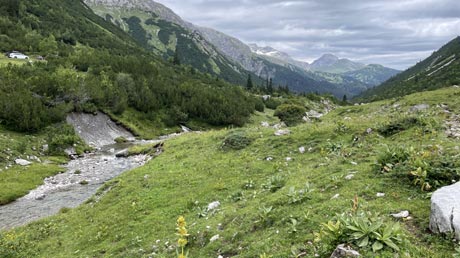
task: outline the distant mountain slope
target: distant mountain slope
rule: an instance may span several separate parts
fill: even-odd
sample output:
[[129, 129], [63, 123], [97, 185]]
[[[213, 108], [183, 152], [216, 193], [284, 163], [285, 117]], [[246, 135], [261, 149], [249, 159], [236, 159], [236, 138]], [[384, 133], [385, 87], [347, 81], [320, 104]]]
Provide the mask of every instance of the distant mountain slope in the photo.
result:
[[272, 78], [276, 84], [287, 85], [293, 90], [299, 92], [311, 91], [318, 92], [329, 92], [340, 98], [344, 95], [353, 96], [365, 90], [371, 86], [347, 76], [346, 79], [343, 75], [322, 73], [310, 71], [308, 63], [295, 60], [287, 54], [270, 47], [261, 47], [254, 44], [247, 45], [239, 40], [216, 30], [208, 28], [198, 27], [206, 38], [226, 55], [242, 65], [246, 69], [255, 73], [263, 78]]
[[365, 65], [361, 63], [354, 62], [348, 59], [340, 59], [336, 56], [331, 54], [325, 54], [313, 62], [310, 67], [312, 71], [316, 71], [332, 73], [342, 73], [359, 70], [365, 67]]
[[172, 58], [177, 50], [181, 63], [190, 65], [203, 72], [218, 76], [221, 78], [233, 83], [244, 84], [247, 78], [247, 72], [242, 67], [223, 55], [211, 44], [204, 39], [197, 31], [189, 29], [192, 25], [184, 21], [170, 10], [162, 5], [152, 1], [134, 0], [87, 0], [85, 1], [97, 14], [128, 32], [137, 42], [146, 48], [151, 50], [167, 59]]
[[375, 88], [362, 93], [358, 98], [362, 100], [376, 100], [400, 96], [422, 91], [435, 89], [460, 84], [460, 37], [457, 37], [445, 45], [426, 59], [405, 71], [392, 78], [381, 85]]
[[384, 82], [390, 78], [401, 72], [398, 70], [388, 68], [381, 65], [374, 64], [370, 64], [358, 70], [347, 72], [343, 74], [348, 76], [360, 81], [369, 85], [376, 86]]
[[365, 65], [330, 55], [326, 55], [316, 61], [313, 66], [305, 62], [295, 60], [287, 54], [270, 47], [261, 47], [254, 44], [247, 45], [240, 40], [210, 28], [200, 27], [185, 21], [168, 8], [156, 2], [149, 0], [84, 0], [88, 5], [99, 15], [128, 32], [142, 45], [167, 59], [175, 55], [176, 48], [182, 62], [203, 71], [235, 83], [244, 84], [248, 73], [253, 73], [256, 84], [260, 84], [268, 78], [272, 78], [275, 85], [289, 86], [291, 90], [298, 92], [310, 92], [331, 93], [340, 98], [344, 95], [353, 96], [375, 85], [375, 83], [368, 84], [368, 81], [380, 76], [371, 74], [341, 75], [342, 72], [354, 71], [363, 68]]
[[299, 61], [294, 59], [288, 54], [280, 51], [268, 46], [264, 47], [261, 47], [256, 44], [249, 44], [249, 48], [250, 47], [252, 52], [269, 60], [273, 62], [273, 63], [277, 63], [286, 66], [291, 65], [296, 66], [304, 70], [309, 70], [310, 66], [310, 64], [306, 62]]

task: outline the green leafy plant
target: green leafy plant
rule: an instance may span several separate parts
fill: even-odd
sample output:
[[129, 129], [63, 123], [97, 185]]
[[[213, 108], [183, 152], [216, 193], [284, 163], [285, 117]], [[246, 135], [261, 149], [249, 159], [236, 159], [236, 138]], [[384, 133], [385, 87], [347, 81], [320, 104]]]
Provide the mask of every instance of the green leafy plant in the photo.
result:
[[399, 224], [395, 222], [386, 222], [376, 214], [368, 213], [360, 213], [362, 214], [350, 215], [339, 215], [336, 221], [331, 221], [322, 224], [320, 232], [315, 233], [315, 242], [323, 242], [323, 241], [335, 243], [344, 241], [355, 245], [361, 248], [371, 248], [373, 252], [377, 252], [381, 250], [386, 246], [395, 251], [400, 251], [399, 245], [402, 241], [403, 236]]
[[415, 170], [410, 172], [410, 174], [414, 177], [413, 181], [414, 185], [420, 185], [421, 189], [421, 191], [427, 190], [427, 191], [431, 189], [431, 185], [427, 182], [427, 171], [422, 169], [423, 168], [419, 167]]
[[263, 188], [271, 192], [275, 192], [284, 187], [286, 183], [286, 178], [281, 175], [278, 174], [273, 176], [268, 179], [266, 184], [263, 185]]
[[391, 146], [385, 146], [385, 149], [381, 152], [378, 155], [377, 159], [377, 163], [378, 167], [381, 172], [390, 172], [394, 167], [394, 166], [399, 164], [409, 159], [411, 150], [407, 150], [407, 149], [401, 146], [389, 147]]
[[298, 190], [295, 189], [295, 187], [290, 187], [287, 195], [288, 197], [288, 203], [291, 204], [296, 204], [301, 203], [307, 199], [311, 198], [310, 197], [309, 194], [314, 191], [309, 183], [307, 182], [303, 188]]
[[244, 183], [242, 188], [246, 190], [253, 189], [255, 188], [255, 184], [253, 180], [249, 179]]
[[258, 218], [258, 219], [256, 222], [256, 224], [260, 224], [264, 226], [267, 226], [272, 224], [273, 222], [272, 215], [273, 209], [274, 211], [273, 206], [265, 207], [267, 206], [261, 206], [263, 207], [259, 207]]

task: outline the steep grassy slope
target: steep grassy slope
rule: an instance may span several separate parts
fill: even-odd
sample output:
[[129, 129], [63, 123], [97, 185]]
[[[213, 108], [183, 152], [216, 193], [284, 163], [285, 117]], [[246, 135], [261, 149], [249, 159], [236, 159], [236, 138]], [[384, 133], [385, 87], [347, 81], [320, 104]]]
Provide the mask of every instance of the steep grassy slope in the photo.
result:
[[[12, 257], [152, 257], [174, 257], [177, 237], [175, 233], [177, 216], [184, 215], [188, 223], [189, 243], [186, 248], [190, 257], [256, 257], [263, 254], [274, 257], [315, 257], [329, 257], [338, 241], [323, 236], [319, 242], [314, 232], [320, 232], [322, 222], [335, 221], [336, 214], [358, 212], [379, 212], [386, 226], [396, 221], [402, 228], [402, 242], [396, 242], [400, 249], [399, 255], [387, 246], [376, 254], [369, 247], [356, 248], [366, 257], [449, 257], [455, 250], [450, 238], [435, 237], [427, 231], [430, 208], [429, 198], [408, 176], [410, 168], [391, 161], [378, 165], [387, 156], [393, 157], [397, 147], [410, 154], [410, 160], [422, 157], [428, 162], [432, 159], [443, 159], [454, 156], [458, 140], [446, 137], [443, 127], [444, 121], [451, 115], [444, 111], [460, 114], [459, 89], [449, 88], [436, 91], [411, 95], [401, 99], [336, 109], [318, 121], [293, 127], [290, 135], [274, 136], [275, 129], [258, 126], [260, 122], [268, 120], [267, 114], [257, 114], [252, 125], [240, 129], [188, 134], [165, 142], [165, 152], [145, 166], [126, 173], [106, 184], [100, 191], [98, 198], [93, 198], [77, 209], [65, 210], [61, 214], [9, 232], [2, 232], [0, 239], [0, 250]], [[253, 141], [241, 150], [222, 150], [222, 143], [227, 136], [234, 133], [248, 137]], [[403, 210], [410, 210], [411, 219], [397, 221], [388, 215]], [[408, 110], [422, 102], [430, 107], [415, 114]], [[221, 205], [215, 210], [207, 211], [208, 204], [218, 200]], [[401, 123], [411, 117], [418, 117], [417, 122]], [[321, 111], [323, 107], [304, 102], [310, 107]], [[434, 181], [427, 181], [434, 188], [438, 187]], [[442, 171], [439, 164], [431, 168]], [[305, 147], [305, 154], [299, 151], [299, 147]], [[382, 198], [376, 193], [386, 193]]]
[[460, 84], [460, 37], [457, 37], [435, 52], [431, 56], [405, 71], [390, 79], [381, 85], [375, 88], [361, 94], [357, 99], [364, 100], [376, 100], [405, 95], [416, 92], [435, 89]]
[[349, 72], [344, 73], [344, 75], [351, 77], [364, 83], [368, 85], [375, 86], [379, 85], [400, 72], [400, 71], [379, 65], [372, 64], [368, 65], [361, 69]]
[[144, 47], [153, 51], [166, 59], [173, 59], [176, 49], [181, 63], [190, 65], [195, 68], [203, 72], [212, 74], [233, 83], [237, 83], [243, 85], [247, 77], [247, 73], [242, 67], [231, 61], [221, 54], [198, 33], [189, 30], [177, 24], [161, 19], [154, 13], [150, 11], [137, 8], [113, 7], [100, 4], [89, 3], [91, 7], [97, 14], [128, 32], [136, 41]]

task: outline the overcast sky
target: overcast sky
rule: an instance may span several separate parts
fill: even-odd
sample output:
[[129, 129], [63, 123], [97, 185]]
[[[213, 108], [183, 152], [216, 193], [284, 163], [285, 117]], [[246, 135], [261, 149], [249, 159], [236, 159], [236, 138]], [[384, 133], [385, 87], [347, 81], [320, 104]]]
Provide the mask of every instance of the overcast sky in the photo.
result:
[[256, 43], [263, 46], [268, 45], [285, 52], [297, 59], [310, 62], [325, 53], [330, 53], [364, 63], [378, 63], [397, 69], [404, 69], [429, 56], [432, 52], [460, 34], [460, 0], [294, 0], [290, 1], [270, 0], [157, 0], [161, 3], [169, 7], [184, 19], [197, 25], [213, 28], [240, 39], [246, 43]]

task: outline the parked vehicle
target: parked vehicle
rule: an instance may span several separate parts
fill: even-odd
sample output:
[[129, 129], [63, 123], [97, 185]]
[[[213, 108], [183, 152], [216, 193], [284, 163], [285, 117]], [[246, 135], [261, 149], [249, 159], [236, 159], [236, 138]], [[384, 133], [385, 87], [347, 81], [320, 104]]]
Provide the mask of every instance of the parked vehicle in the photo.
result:
[[30, 58], [26, 55], [19, 52], [13, 52], [11, 53], [10, 53], [8, 57], [10, 58], [17, 59], [28, 59]]

